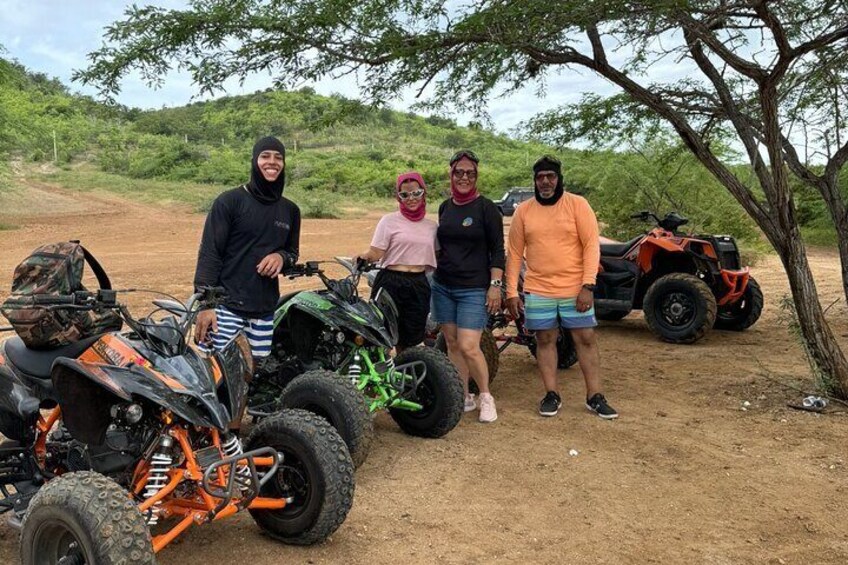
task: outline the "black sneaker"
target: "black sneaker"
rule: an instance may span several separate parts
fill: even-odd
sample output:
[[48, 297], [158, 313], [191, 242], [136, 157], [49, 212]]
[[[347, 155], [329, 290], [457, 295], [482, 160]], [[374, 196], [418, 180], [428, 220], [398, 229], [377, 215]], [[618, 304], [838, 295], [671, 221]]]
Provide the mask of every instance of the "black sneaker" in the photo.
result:
[[561, 397], [555, 392], [549, 390], [541, 401], [539, 411], [540, 415], [549, 417], [551, 416], [555, 416], [562, 404]]
[[588, 399], [586, 405], [587, 409], [595, 413], [603, 419], [613, 419], [618, 418], [618, 414], [607, 402], [602, 393], [596, 393], [592, 398]]

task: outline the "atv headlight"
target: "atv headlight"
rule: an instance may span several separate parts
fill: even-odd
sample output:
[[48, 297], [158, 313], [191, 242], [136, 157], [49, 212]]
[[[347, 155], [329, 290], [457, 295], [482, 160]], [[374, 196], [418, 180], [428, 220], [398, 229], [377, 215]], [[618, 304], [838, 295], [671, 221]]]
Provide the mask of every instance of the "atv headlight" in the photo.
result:
[[340, 331], [336, 333], [335, 338], [335, 339], [338, 344], [342, 344], [345, 342], [346, 338], [344, 332]]
[[143, 415], [143, 411], [142, 407], [138, 404], [133, 403], [126, 407], [125, 414], [125, 418], [128, 424], [136, 424], [142, 419]]

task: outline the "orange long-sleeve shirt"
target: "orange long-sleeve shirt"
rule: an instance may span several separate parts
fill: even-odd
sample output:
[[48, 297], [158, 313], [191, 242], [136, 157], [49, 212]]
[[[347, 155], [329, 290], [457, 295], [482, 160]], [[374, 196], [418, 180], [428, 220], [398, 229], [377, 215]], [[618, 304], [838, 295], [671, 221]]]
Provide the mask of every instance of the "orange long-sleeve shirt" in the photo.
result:
[[526, 292], [552, 298], [572, 298], [578, 296], [583, 284], [595, 284], [600, 260], [599, 230], [596, 217], [586, 198], [566, 192], [555, 205], [543, 206], [534, 199], [527, 200], [516, 208], [509, 231], [506, 273], [506, 285], [507, 297], [518, 297], [517, 285], [522, 259], [527, 260], [524, 287]]

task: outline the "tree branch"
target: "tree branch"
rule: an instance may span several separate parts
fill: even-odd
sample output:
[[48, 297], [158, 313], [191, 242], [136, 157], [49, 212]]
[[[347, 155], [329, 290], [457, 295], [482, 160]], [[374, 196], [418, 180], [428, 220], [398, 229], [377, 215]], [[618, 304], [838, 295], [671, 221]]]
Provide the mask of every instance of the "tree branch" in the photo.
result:
[[688, 14], [684, 13], [680, 13], [678, 17], [680, 25], [684, 32], [689, 31], [696, 37], [702, 41], [715, 53], [732, 68], [744, 76], [752, 79], [757, 82], [760, 82], [766, 78], [767, 74], [765, 70], [757, 64], [740, 57], [724, 46], [724, 44], [715, 36], [709, 28]]

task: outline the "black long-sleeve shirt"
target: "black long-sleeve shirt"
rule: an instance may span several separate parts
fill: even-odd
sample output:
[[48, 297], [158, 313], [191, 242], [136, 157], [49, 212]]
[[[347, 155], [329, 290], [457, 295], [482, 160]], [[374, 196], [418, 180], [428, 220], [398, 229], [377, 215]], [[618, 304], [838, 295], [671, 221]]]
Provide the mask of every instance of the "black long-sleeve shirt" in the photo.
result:
[[492, 268], [505, 268], [505, 258], [502, 216], [493, 202], [487, 198], [480, 196], [470, 203], [462, 206], [457, 205], [450, 199], [443, 202], [438, 209], [439, 222], [437, 237], [440, 249], [437, 255], [437, 268], [434, 276], [439, 283], [448, 286], [467, 288], [487, 288], [490, 284]]
[[280, 295], [278, 278], [262, 276], [257, 271], [257, 266], [266, 255], [276, 252], [281, 254], [286, 266], [296, 262], [299, 254], [300, 210], [294, 203], [284, 197], [273, 203], [261, 203], [242, 186], [222, 193], [214, 201], [205, 221], [194, 282], [195, 286], [224, 286], [229, 297], [226, 307], [241, 317], [252, 318], [265, 316], [273, 312]]

